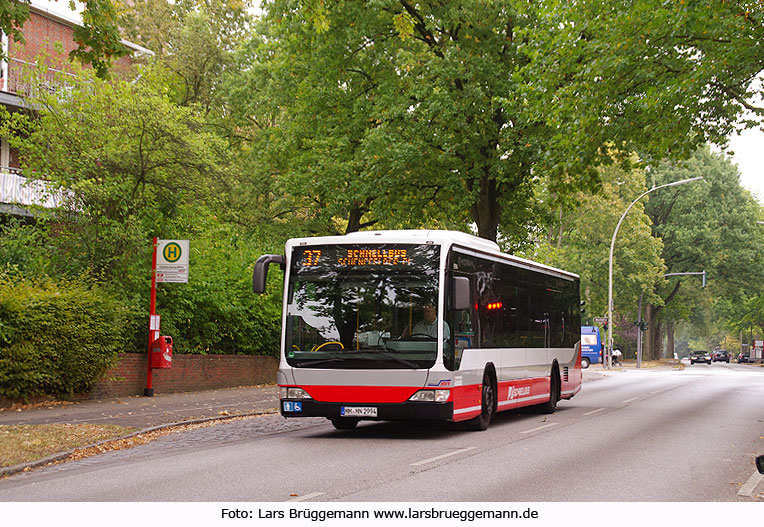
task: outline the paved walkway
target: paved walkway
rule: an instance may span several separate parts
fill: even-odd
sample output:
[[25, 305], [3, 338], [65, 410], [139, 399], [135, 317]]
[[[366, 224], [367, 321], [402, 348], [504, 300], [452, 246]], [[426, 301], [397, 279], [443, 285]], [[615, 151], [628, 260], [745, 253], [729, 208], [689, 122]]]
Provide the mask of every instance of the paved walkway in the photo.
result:
[[201, 420], [229, 416], [271, 412], [276, 412], [278, 405], [278, 388], [274, 385], [166, 394], [156, 394], [152, 397], [134, 396], [104, 400], [87, 400], [73, 403], [59, 402], [16, 409], [0, 409], [0, 425], [59, 423], [89, 423], [112, 424], [143, 429], [180, 422]]

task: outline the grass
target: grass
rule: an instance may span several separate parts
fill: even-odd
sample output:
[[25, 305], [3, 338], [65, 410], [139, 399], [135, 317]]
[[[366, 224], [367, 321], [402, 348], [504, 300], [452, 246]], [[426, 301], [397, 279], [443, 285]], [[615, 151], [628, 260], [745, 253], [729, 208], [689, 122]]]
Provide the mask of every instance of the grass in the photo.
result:
[[121, 437], [137, 429], [115, 425], [85, 424], [41, 424], [39, 425], [0, 425], [0, 466], [6, 467], [43, 458], [56, 453], [95, 443], [101, 441]]

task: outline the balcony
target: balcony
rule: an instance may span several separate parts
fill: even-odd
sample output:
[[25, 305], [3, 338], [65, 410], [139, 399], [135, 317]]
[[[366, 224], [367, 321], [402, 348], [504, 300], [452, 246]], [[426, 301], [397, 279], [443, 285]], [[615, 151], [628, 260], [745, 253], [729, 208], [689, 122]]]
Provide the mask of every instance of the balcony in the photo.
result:
[[59, 87], [63, 87], [67, 84], [61, 79], [76, 77], [71, 73], [50, 67], [44, 67], [40, 68], [38, 64], [11, 57], [6, 61], [0, 61], [0, 103], [19, 108], [25, 107], [24, 98], [37, 94], [42, 90], [53, 92]]
[[29, 181], [21, 175], [18, 169], [7, 167], [0, 167], [0, 214], [5, 213], [22, 216], [33, 216], [27, 207], [57, 208], [63, 206], [63, 195], [59, 192], [51, 191], [45, 184], [38, 181]]

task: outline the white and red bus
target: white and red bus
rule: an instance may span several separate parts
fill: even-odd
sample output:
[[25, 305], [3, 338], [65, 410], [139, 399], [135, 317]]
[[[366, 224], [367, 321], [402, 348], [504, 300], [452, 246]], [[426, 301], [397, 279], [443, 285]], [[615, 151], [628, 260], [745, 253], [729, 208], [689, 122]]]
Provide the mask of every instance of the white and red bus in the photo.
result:
[[468, 428], [484, 430], [498, 411], [534, 405], [542, 412], [553, 413], [560, 399], [571, 399], [581, 388], [579, 277], [574, 274], [502, 253], [495, 243], [460, 232], [412, 230], [360, 232], [342, 236], [291, 239], [287, 242], [285, 255], [263, 255], [255, 265], [253, 286], [256, 293], [264, 292], [268, 264], [279, 263], [285, 272], [280, 365], [277, 380], [280, 390], [280, 413], [286, 417], [323, 416], [340, 429], [354, 428], [360, 420], [437, 420], [467, 422]]

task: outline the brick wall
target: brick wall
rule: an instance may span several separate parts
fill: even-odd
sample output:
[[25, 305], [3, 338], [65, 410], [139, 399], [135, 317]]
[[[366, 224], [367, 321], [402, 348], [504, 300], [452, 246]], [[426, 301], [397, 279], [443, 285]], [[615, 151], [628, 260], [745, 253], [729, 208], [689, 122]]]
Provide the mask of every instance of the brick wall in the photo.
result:
[[21, 44], [10, 39], [9, 46], [9, 56], [30, 62], [34, 62], [39, 54], [44, 52], [49, 55], [47, 61], [49, 66], [60, 67], [68, 62], [68, 53], [77, 47], [73, 40], [73, 30], [71, 26], [48, 18], [32, 11], [29, 18], [24, 25], [23, 30], [25, 44]]
[[[275, 383], [278, 366], [278, 359], [271, 357], [240, 355], [174, 355], [171, 369], [154, 369], [152, 375], [152, 386], [156, 394], [165, 393], [202, 390]], [[95, 386], [90, 395], [91, 398], [107, 398], [142, 394], [146, 385], [147, 363], [147, 353], [121, 354], [119, 363], [105, 374], [102, 380]]]

